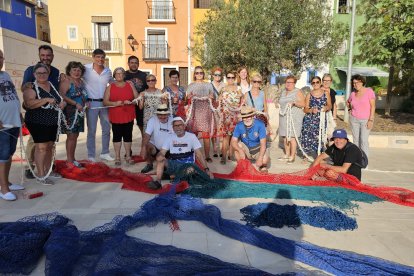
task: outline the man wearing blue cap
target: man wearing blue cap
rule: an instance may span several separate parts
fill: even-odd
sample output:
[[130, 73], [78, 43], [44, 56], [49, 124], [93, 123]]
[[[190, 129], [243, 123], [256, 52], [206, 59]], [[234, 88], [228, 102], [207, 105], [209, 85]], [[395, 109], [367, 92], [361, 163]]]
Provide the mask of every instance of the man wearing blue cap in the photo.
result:
[[[311, 166], [316, 166], [320, 164], [322, 168], [326, 169], [326, 170], [323, 176], [329, 179], [337, 180], [341, 173], [344, 173], [352, 175], [361, 180], [361, 167], [363, 155], [361, 150], [354, 144], [348, 141], [347, 132], [343, 129], [338, 129], [333, 132], [331, 140], [335, 142], [324, 152], [320, 154], [315, 160]], [[330, 160], [334, 164], [330, 164], [325, 160]]]

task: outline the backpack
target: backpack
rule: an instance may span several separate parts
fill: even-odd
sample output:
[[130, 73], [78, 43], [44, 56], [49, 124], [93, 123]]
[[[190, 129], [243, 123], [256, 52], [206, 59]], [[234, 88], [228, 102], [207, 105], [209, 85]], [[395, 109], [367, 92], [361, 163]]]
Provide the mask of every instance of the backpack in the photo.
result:
[[[360, 150], [362, 157], [362, 159], [361, 164], [357, 163], [354, 164], [362, 168], [366, 168], [368, 165], [368, 158], [365, 152], [362, 150], [357, 146], [356, 147]], [[352, 144], [348, 142], [346, 146], [345, 145], [345, 149], [351, 145]]]

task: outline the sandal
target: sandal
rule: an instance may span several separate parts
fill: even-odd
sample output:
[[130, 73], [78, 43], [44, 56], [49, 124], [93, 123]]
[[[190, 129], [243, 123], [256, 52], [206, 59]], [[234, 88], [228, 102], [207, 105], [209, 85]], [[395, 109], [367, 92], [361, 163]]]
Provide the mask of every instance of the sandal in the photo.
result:
[[266, 165], [264, 165], [260, 167], [259, 170], [260, 172], [264, 173], [268, 173], [268, 169], [267, 169]]
[[116, 159], [115, 162], [115, 166], [121, 166], [121, 164], [122, 164], [120, 159]]
[[213, 162], [211, 158], [209, 157], [208, 156], [205, 160], [206, 162], [211, 163]]
[[287, 164], [293, 164], [295, 161], [295, 157], [290, 157], [287, 162]]
[[130, 158], [132, 157], [126, 157], [125, 159], [127, 164], [132, 165], [136, 164], [134, 163], [136, 162], [132, 159]]

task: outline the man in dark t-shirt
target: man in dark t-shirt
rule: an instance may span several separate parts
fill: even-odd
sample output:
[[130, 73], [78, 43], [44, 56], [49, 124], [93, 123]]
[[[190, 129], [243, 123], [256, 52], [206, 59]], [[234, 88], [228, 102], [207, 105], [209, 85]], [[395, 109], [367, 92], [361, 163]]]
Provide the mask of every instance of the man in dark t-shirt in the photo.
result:
[[[321, 167], [325, 169], [324, 176], [329, 179], [333, 180], [337, 180], [341, 173], [344, 173], [352, 175], [361, 180], [361, 166], [357, 164], [362, 164], [362, 152], [356, 145], [348, 141], [346, 130], [342, 129], [338, 129], [333, 132], [331, 140], [335, 141], [325, 152], [320, 154], [315, 160], [311, 166], [321, 165]], [[332, 165], [328, 164], [325, 160], [330, 158], [333, 164]]]

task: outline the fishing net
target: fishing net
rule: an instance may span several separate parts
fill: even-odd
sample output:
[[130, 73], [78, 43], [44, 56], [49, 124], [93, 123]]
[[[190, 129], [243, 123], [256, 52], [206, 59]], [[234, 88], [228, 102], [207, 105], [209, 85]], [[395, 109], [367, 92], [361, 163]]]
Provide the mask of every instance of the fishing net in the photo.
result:
[[[344, 251], [325, 248], [301, 241], [294, 241], [274, 236], [264, 231], [231, 220], [223, 219], [219, 209], [212, 205], [206, 205], [200, 200], [187, 195], [175, 195], [173, 191], [148, 200], [135, 214], [128, 216], [116, 216], [111, 222], [95, 228], [90, 231], [78, 231], [75, 226], [67, 224], [68, 219], [62, 216], [50, 215], [28, 217], [18, 222], [8, 224], [8, 232], [3, 226], [0, 234], [1, 248], [8, 248], [1, 256], [0, 273], [27, 273], [31, 271], [34, 261], [38, 258], [43, 246], [46, 257], [46, 275], [154, 275], [163, 274], [182, 275], [211, 273], [218, 275], [227, 275], [231, 273], [242, 275], [265, 274], [256, 269], [223, 262], [219, 260], [193, 251], [158, 245], [127, 236], [126, 231], [145, 225], [153, 225], [174, 220], [193, 220], [201, 222], [210, 228], [225, 236], [259, 247], [336, 275], [414, 275], [414, 268], [377, 258]], [[16, 265], [12, 267], [7, 259], [9, 252], [13, 252], [14, 256], [20, 259], [13, 261]], [[26, 240], [22, 239], [40, 231], [41, 235]], [[27, 228], [20, 229], [20, 222], [27, 222]], [[20, 247], [18, 240], [22, 240]]]
[[240, 210], [243, 215], [243, 220], [247, 222], [247, 225], [259, 227], [262, 226], [267, 226], [275, 228], [281, 228], [285, 226], [296, 228], [303, 224], [307, 224], [315, 227], [322, 228], [333, 231], [346, 230], [353, 230], [357, 228], [357, 224], [356, 219], [352, 218], [341, 212], [332, 208], [326, 207], [315, 207], [291, 205], [281, 205], [273, 203], [257, 203], [259, 204], [250, 205], [245, 207]]

